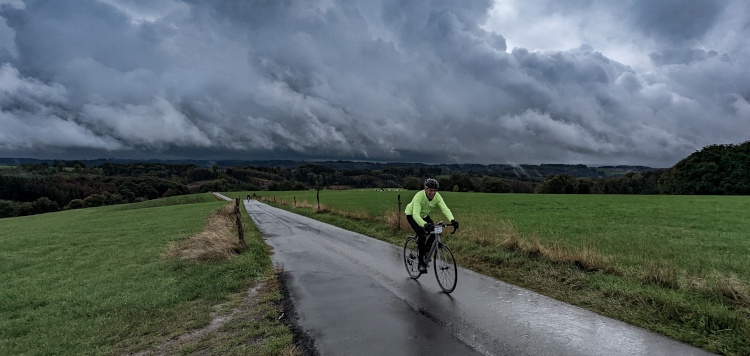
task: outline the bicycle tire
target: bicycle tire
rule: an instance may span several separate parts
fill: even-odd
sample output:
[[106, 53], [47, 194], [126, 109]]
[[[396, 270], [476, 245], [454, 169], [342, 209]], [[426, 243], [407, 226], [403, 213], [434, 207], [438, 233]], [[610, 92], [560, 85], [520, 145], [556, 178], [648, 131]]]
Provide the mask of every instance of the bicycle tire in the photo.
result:
[[418, 268], [418, 246], [417, 241], [415, 237], [410, 237], [405, 240], [403, 253], [404, 261], [407, 272], [412, 279], [418, 279], [421, 274]]
[[437, 281], [441, 289], [446, 293], [450, 293], [455, 289], [457, 281], [457, 268], [455, 260], [451, 251], [447, 246], [441, 243], [435, 251], [433, 266]]

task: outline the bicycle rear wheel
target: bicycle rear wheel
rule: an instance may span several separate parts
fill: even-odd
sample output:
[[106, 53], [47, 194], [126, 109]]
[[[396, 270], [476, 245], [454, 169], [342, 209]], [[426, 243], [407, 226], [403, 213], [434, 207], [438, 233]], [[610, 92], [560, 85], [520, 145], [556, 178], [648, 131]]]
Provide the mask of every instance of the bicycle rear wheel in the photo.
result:
[[405, 242], [403, 253], [405, 266], [408, 274], [411, 278], [416, 279], [421, 275], [418, 268], [418, 246], [417, 241], [415, 237], [408, 237]]
[[435, 257], [433, 266], [436, 278], [441, 289], [446, 293], [451, 293], [455, 288], [457, 280], [457, 269], [455, 260], [452, 253], [449, 248], [441, 243], [435, 251]]

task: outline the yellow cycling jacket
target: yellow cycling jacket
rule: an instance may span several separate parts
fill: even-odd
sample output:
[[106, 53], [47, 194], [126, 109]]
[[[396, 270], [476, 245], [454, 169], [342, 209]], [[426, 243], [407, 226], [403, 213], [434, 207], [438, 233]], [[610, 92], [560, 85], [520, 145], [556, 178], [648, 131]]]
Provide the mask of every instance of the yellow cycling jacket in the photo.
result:
[[436, 193], [432, 201], [428, 199], [424, 190], [420, 191], [421, 192], [416, 193], [411, 202], [406, 206], [405, 213], [407, 215], [412, 215], [412, 216], [419, 226], [423, 227], [427, 223], [423, 220], [437, 205], [449, 221], [455, 220], [450, 210], [446, 205], [439, 192]]

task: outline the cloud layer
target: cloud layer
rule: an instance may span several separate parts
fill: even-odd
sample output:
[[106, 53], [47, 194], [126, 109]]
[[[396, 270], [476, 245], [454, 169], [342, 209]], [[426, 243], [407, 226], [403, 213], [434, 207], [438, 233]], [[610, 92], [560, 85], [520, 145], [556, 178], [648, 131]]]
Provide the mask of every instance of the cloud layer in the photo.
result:
[[393, 0], [319, 1], [98, 0], [44, 1], [0, 1], [0, 52], [0, 155], [48, 157], [77, 154], [98, 157], [180, 158], [306, 158], [467, 163], [558, 163], [671, 165], [701, 147], [718, 143], [738, 143], [750, 140], [750, 15], [750, 7], [742, 1], [627, 1], [614, 4], [595, 2], [472, 1], [468, 4], [445, 0], [406, 2]]

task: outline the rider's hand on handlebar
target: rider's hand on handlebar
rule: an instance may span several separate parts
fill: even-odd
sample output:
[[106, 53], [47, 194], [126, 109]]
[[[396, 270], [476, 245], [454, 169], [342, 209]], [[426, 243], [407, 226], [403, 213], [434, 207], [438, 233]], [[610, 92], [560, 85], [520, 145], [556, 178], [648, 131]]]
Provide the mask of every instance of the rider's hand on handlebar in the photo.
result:
[[434, 226], [433, 224], [428, 222], [424, 226], [425, 231], [429, 233], [430, 232], [434, 231]]
[[452, 220], [451, 223], [455, 230], [458, 230], [459, 226], [459, 225], [458, 221], [454, 220]]

